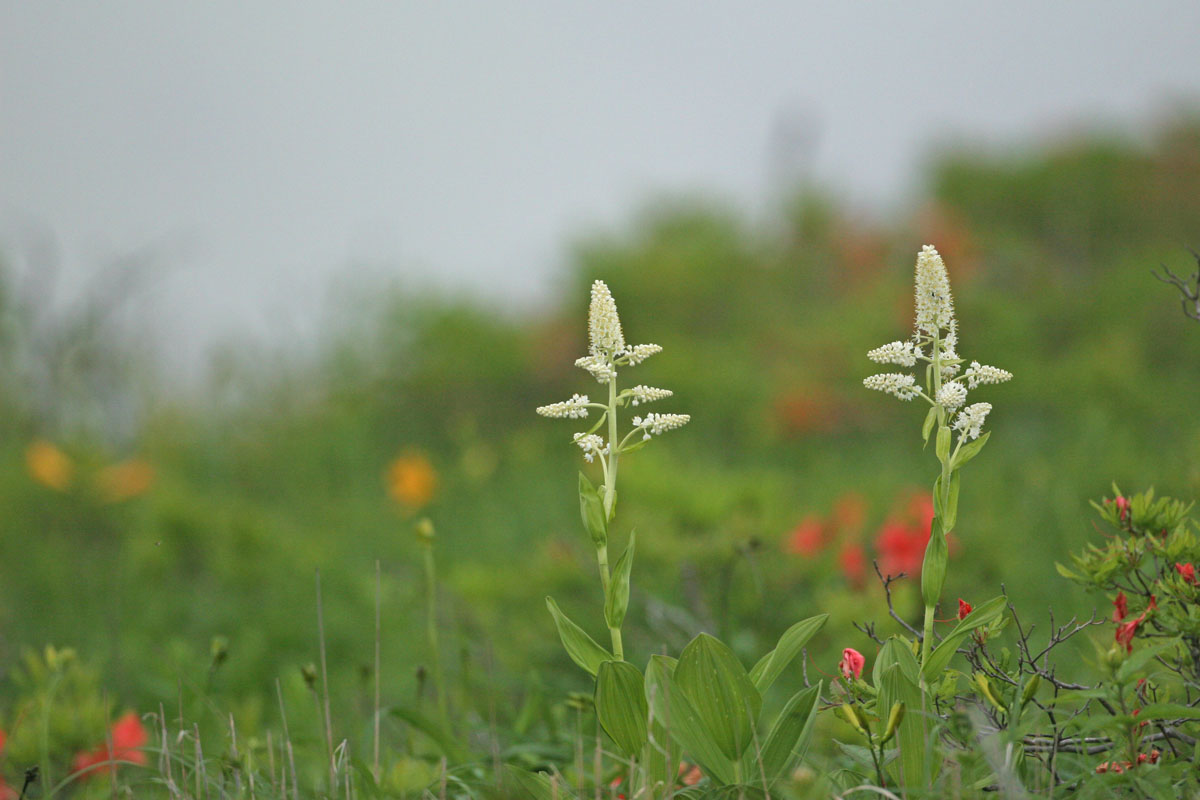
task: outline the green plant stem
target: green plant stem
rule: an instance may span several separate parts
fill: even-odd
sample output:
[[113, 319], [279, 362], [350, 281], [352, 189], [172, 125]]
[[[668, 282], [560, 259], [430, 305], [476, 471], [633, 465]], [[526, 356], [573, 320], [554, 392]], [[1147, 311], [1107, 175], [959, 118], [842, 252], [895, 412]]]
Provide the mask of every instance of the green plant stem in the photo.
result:
[[[618, 426], [617, 413], [617, 390], [615, 377], [609, 381], [609, 394], [607, 415], [609, 452], [606, 463], [603, 505], [606, 521], [611, 522], [615, 503], [615, 487], [618, 465], [618, 455], [617, 430]], [[597, 549], [597, 557], [604, 597], [607, 602], [611, 577], [608, 559], [607, 542]], [[614, 655], [618, 661], [623, 660], [623, 642], [620, 627], [608, 626]]]
[[447, 704], [441, 664], [437, 630], [436, 607], [436, 574], [432, 541], [424, 544], [424, 566], [426, 581], [426, 617], [427, 637], [431, 653], [433, 677], [440, 721], [444, 727], [448, 725], [448, 717]]

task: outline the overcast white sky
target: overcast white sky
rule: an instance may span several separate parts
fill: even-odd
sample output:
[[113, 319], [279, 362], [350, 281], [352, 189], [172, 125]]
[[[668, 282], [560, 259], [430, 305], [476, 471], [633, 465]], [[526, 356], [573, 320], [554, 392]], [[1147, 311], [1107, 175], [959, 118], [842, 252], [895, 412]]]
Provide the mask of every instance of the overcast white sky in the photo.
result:
[[[37, 236], [53, 234], [73, 282], [113, 255], [149, 246], [172, 270], [146, 302], [173, 357], [192, 362], [212, 338], [240, 330], [277, 336], [304, 331], [331, 282], [365, 270], [534, 299], [549, 292], [571, 234], [598, 225], [616, 225], [657, 192], [700, 187], [755, 210], [778, 182], [783, 161], [865, 205], [892, 204], [913, 188], [920, 158], [934, 141], [966, 137], [1006, 144], [1090, 121], [1133, 127], [1176, 102], [1200, 98], [1200, 2], [962, 2], [514, 2], [116, 1], [0, 0], [0, 249], [24, 249]], [[769, 156], [781, 130], [790, 131], [787, 159]]]

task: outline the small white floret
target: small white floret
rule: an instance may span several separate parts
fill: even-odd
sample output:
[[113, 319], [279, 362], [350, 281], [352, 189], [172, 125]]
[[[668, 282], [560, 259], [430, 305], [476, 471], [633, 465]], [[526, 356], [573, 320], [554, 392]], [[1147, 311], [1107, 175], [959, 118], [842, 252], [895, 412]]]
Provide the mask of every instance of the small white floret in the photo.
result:
[[641, 385], [637, 385], [630, 390], [631, 394], [631, 405], [634, 406], [667, 398], [672, 396], [673, 392], [669, 390]]
[[898, 373], [884, 373], [870, 376], [864, 379], [863, 383], [866, 388], [885, 392], [905, 401], [910, 400], [918, 395], [918, 391], [915, 385], [915, 378], [910, 375]]
[[574, 394], [569, 400], [539, 407], [535, 411], [540, 415], [552, 418], [585, 418], [588, 414], [587, 405], [590, 399], [585, 395]]
[[965, 401], [967, 396], [967, 389], [958, 382], [951, 382], [942, 385], [936, 397], [937, 402], [948, 409], [955, 409], [962, 405]]
[[960, 436], [964, 436], [969, 440], [976, 439], [980, 436], [982, 427], [987, 416], [992, 409], [991, 403], [977, 403], [966, 407], [956, 417], [953, 424], [954, 429], [960, 431]]
[[963, 375], [968, 381], [969, 387], [973, 389], [980, 385], [989, 384], [996, 384], [1008, 381], [1013, 377], [1011, 372], [992, 366], [982, 365], [974, 360]]
[[885, 364], [895, 364], [910, 367], [914, 366], [920, 351], [915, 350], [913, 341], [895, 341], [874, 349], [868, 352], [868, 358], [878, 363]]

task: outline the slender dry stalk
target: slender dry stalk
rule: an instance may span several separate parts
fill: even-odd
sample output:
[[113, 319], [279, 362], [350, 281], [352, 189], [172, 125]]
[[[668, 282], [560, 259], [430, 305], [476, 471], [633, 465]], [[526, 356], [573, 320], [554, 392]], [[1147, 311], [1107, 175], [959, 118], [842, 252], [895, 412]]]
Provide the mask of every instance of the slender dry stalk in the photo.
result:
[[377, 785], [380, 780], [380, 721], [381, 699], [381, 563], [377, 559], [376, 564], [375, 654], [374, 669], [375, 685], [373, 731], [374, 736], [373, 749], [373, 776]]
[[[292, 781], [293, 800], [298, 797], [297, 780], [297, 776], [294, 758], [294, 752], [289, 732], [285, 707], [280, 682], [277, 677], [276, 682], [277, 694], [279, 702], [287, 755], [287, 766], [289, 766], [291, 771]], [[286, 786], [286, 766], [284, 769], [284, 782]], [[286, 791], [283, 796], [286, 798]]]
[[[266, 746], [268, 758], [268, 763], [271, 781], [271, 788], [273, 796], [279, 794], [278, 789], [278, 783], [276, 777], [276, 769], [273, 745], [272, 734], [269, 729], [266, 733]], [[286, 790], [282, 795], [286, 798]]]
[[[229, 722], [231, 737], [231, 758], [236, 765], [239, 760], [239, 755], [237, 747], [237, 741], [235, 724], [232, 712], [229, 715]], [[242, 791], [241, 770], [239, 766], [235, 766], [234, 775], [236, 791], [240, 795]]]
[[318, 568], [316, 572], [316, 592], [319, 644], [319, 648], [321, 667], [322, 693], [324, 708], [324, 724], [329, 764], [329, 789], [331, 793], [336, 790], [336, 770], [334, 762], [330, 707], [328, 684], [326, 651], [321, 590], [320, 572]]

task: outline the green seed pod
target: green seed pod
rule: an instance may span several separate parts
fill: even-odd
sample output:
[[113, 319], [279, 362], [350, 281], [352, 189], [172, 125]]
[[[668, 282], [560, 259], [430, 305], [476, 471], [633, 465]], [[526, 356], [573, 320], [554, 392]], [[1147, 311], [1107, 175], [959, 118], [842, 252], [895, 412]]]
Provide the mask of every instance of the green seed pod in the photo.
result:
[[884, 744], [892, 738], [903, 718], [905, 713], [905, 705], [898, 701], [891, 708], [884, 733], [880, 743]]

